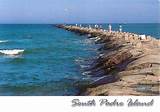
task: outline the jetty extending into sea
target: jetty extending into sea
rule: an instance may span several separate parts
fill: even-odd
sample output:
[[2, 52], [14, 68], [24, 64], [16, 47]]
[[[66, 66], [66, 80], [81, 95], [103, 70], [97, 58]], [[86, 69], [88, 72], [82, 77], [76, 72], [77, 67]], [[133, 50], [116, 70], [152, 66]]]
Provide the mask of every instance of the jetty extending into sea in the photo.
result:
[[140, 35], [134, 33], [114, 31], [108, 31], [101, 28], [81, 27], [70, 25], [57, 25], [57, 27], [82, 35], [86, 35], [89, 38], [94, 38], [96, 44], [102, 44], [102, 47], [98, 50], [102, 53], [100, 53], [98, 58], [94, 60], [94, 62], [88, 70], [88, 75], [91, 75], [93, 77], [98, 77], [98, 78], [81, 91], [80, 95], [97, 95], [95, 96], [102, 95], [132, 95], [139, 96], [146, 95], [144, 96], [156, 95], [160, 95], [160, 40], [157, 39], [150, 36]]

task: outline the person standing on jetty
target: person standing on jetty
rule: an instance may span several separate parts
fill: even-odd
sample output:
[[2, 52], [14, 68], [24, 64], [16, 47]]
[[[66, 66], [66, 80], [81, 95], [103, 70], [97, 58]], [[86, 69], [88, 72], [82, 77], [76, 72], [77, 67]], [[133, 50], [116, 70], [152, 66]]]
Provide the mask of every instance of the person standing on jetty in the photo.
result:
[[111, 31], [112, 33], [112, 27], [110, 23], [108, 27], [110, 33]]
[[120, 24], [119, 28], [119, 32], [122, 32], [122, 26]]
[[98, 28], [98, 25], [96, 23], [95, 28]]

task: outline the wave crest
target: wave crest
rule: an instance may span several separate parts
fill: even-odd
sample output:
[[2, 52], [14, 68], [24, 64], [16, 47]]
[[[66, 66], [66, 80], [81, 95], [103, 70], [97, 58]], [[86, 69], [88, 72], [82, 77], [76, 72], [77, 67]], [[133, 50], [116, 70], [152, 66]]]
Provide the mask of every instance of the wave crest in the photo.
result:
[[24, 52], [24, 50], [22, 49], [14, 49], [12, 50], [0, 50], [1, 55], [2, 54], [9, 55], [17, 55]]
[[0, 40], [0, 43], [4, 43], [8, 42], [8, 40]]

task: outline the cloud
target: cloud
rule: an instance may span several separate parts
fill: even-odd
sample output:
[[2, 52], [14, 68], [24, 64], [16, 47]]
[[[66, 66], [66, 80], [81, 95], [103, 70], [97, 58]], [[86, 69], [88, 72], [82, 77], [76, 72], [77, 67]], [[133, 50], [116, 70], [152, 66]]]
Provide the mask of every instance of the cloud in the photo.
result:
[[64, 9], [65, 12], [69, 12], [69, 9], [67, 8]]

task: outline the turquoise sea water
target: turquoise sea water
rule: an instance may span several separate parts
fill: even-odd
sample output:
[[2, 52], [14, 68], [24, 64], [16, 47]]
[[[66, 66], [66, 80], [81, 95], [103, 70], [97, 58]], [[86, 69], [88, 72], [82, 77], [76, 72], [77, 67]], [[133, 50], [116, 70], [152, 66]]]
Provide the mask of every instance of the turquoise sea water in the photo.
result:
[[[96, 50], [98, 46], [95, 45], [93, 41], [88, 39], [84, 36], [79, 36], [73, 33], [57, 28], [52, 25], [0, 25], [0, 95], [76, 95], [78, 92], [77, 85], [77, 81], [82, 81], [88, 77], [83, 75], [82, 74], [83, 70], [82, 69], [86, 63], [87, 62], [83, 60], [88, 60], [93, 57], [95, 57], [97, 52]], [[160, 33], [157, 28], [160, 27], [160, 24], [123, 24], [123, 30], [130, 32], [133, 32], [141, 34], [145, 34], [153, 36], [159, 39]], [[117, 31], [119, 24], [113, 24], [113, 29]], [[104, 23], [103, 26], [105, 28], [108, 26]]]

